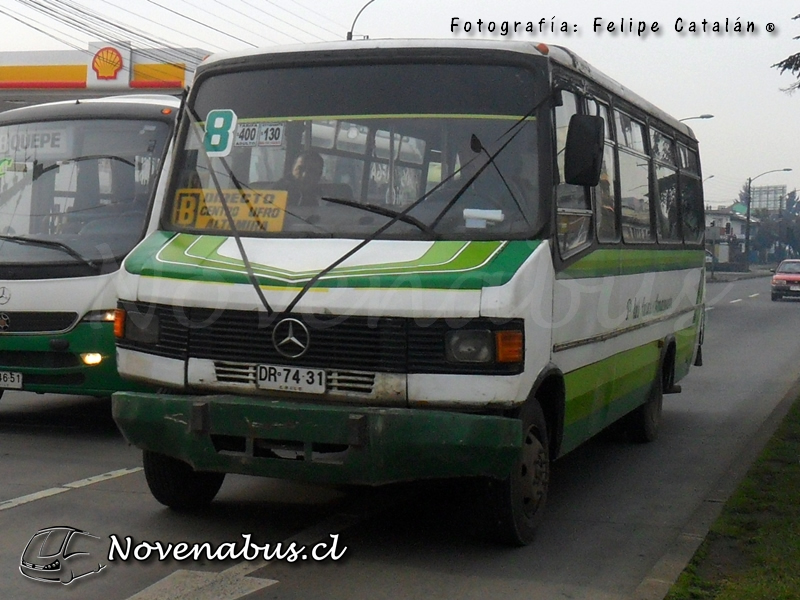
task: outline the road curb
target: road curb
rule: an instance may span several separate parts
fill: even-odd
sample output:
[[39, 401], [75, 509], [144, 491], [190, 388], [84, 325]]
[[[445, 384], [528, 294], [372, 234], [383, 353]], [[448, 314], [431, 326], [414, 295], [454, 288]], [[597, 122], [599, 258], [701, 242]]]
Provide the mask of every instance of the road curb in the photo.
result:
[[706, 282], [709, 283], [731, 282], [740, 280], [757, 278], [768, 277], [772, 275], [772, 273], [768, 271], [740, 272], [721, 272], [711, 273], [707, 271], [706, 274]]
[[724, 505], [734, 492], [788, 413], [795, 401], [800, 395], [800, 377], [790, 385], [785, 395], [751, 438], [745, 441], [743, 449], [735, 456], [722, 476], [718, 479], [714, 488], [695, 510], [667, 551], [640, 583], [629, 598], [631, 600], [663, 600], [675, 582], [691, 560], [708, 533], [712, 524], [719, 516]]

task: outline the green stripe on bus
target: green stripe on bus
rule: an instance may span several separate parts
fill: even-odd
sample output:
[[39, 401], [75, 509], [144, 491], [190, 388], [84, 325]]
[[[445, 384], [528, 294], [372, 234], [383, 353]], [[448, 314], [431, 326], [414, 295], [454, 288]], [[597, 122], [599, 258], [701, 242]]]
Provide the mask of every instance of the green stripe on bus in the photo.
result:
[[592, 414], [606, 408], [611, 401], [612, 397], [626, 394], [647, 384], [653, 380], [660, 351], [657, 340], [644, 345], [615, 355], [606, 359], [581, 368], [565, 375], [565, 383], [567, 394], [565, 413], [565, 424], [568, 425], [586, 418]]
[[[470, 289], [502, 285], [508, 282], [541, 242], [537, 241], [437, 241], [421, 258], [411, 261], [335, 268], [317, 283], [317, 287], [390, 288]], [[155, 277], [230, 283], [248, 283], [247, 274], [241, 259], [220, 256], [219, 248], [228, 238], [224, 236], [202, 236], [158, 232], [146, 240], [127, 260], [125, 269], [134, 274]], [[252, 268], [261, 285], [280, 287], [300, 287], [319, 271], [294, 272], [255, 263], [250, 255]]]
[[558, 279], [575, 279], [637, 274], [650, 272], [669, 271], [703, 267], [705, 258], [703, 250], [665, 250], [620, 248], [621, 249], [597, 249], [569, 266], [557, 274]]
[[[565, 375], [566, 398], [562, 454], [570, 451], [645, 401], [652, 388], [660, 355], [659, 339], [649, 343], [575, 370]], [[688, 372], [689, 364], [693, 357], [698, 318], [694, 317], [692, 325], [675, 333], [676, 343], [675, 372], [677, 381]]]

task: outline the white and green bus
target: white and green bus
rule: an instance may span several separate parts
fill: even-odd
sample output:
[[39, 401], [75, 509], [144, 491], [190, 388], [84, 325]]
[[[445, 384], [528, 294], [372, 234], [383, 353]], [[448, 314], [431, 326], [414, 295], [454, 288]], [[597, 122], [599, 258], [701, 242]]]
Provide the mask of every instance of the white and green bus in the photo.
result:
[[[475, 477], [488, 508], [487, 519], [499, 538], [518, 545], [530, 542], [546, 501], [551, 463], [613, 423], [637, 442], [656, 438], [664, 393], [680, 391], [677, 383], [699, 359], [704, 319], [704, 216], [697, 142], [690, 129], [560, 47], [507, 42], [370, 40], [219, 55], [199, 67], [183, 114], [159, 229], [128, 256], [121, 273], [116, 325], [118, 366], [123, 377], [163, 388], [157, 393], [124, 392], [113, 395], [114, 418], [129, 441], [142, 448], [148, 485], [158, 501], [177, 509], [211, 502], [227, 472], [318, 482], [374, 485], [426, 478]], [[319, 181], [298, 182], [298, 157], [319, 167]]]
[[117, 301], [114, 278], [125, 255], [157, 225], [161, 206], [154, 206], [156, 190], [178, 112], [179, 100], [166, 94], [63, 101], [0, 112], [0, 396], [6, 390], [108, 396], [115, 390], [148, 389], [119, 377], [115, 364], [113, 316]]

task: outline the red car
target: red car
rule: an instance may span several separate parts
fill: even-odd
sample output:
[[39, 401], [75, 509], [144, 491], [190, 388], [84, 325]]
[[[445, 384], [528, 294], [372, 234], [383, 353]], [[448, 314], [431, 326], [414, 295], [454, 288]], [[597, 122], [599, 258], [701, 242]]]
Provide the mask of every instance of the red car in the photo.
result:
[[782, 261], [774, 272], [771, 284], [771, 297], [774, 302], [785, 297], [800, 297], [800, 259], [790, 259]]

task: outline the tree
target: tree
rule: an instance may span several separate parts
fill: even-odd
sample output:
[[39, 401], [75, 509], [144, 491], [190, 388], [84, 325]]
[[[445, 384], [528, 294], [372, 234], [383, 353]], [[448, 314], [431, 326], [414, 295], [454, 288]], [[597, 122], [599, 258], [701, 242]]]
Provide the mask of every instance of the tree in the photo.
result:
[[746, 206], [749, 202], [748, 193], [748, 184], [746, 180], [738, 194], [738, 202]]
[[[796, 53], [773, 65], [774, 68], [778, 68], [782, 75], [786, 70], [798, 77], [799, 80], [794, 83], [785, 90], [789, 92], [792, 92], [800, 88], [800, 53]], [[800, 19], [800, 14], [793, 17], [793, 20]], [[800, 39], [800, 36], [796, 36], [792, 39]]]

